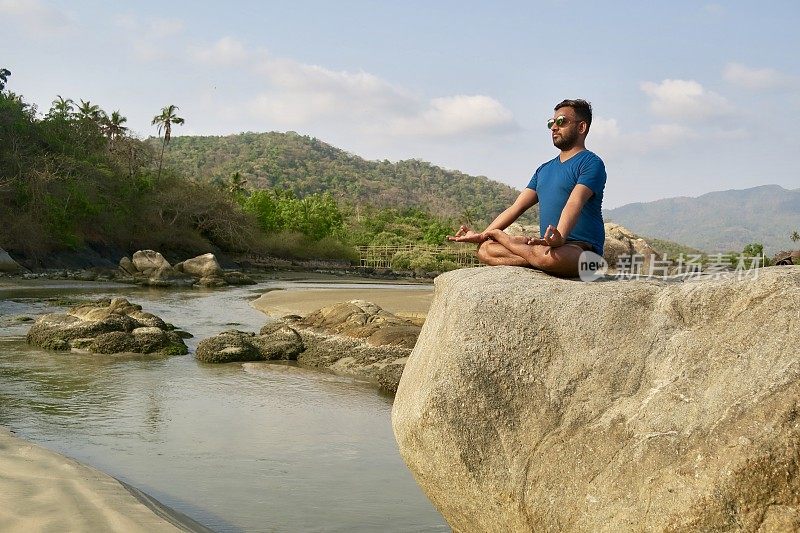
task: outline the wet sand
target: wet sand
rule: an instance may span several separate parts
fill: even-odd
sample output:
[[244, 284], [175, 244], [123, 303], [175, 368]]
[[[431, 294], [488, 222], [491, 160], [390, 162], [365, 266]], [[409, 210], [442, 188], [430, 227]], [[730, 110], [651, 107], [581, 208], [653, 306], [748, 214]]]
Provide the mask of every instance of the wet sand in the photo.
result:
[[145, 494], [95, 469], [16, 437], [6, 429], [0, 427], [0, 531], [83, 531], [154, 532], [209, 531], [186, 517], [160, 504]]
[[401, 316], [423, 318], [427, 315], [433, 295], [433, 285], [423, 287], [415, 286], [408, 289], [388, 288], [370, 288], [292, 289], [269, 291], [253, 301], [251, 305], [263, 313], [276, 318], [289, 314], [306, 315], [322, 307], [355, 299], [367, 300], [376, 304], [388, 311]]

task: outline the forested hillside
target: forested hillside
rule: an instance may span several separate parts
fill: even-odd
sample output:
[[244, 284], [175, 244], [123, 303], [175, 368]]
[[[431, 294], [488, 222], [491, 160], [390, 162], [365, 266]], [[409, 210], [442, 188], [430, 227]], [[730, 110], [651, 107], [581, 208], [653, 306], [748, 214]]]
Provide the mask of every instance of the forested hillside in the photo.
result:
[[[423, 161], [413, 159], [394, 163], [387, 161], [369, 161], [316, 139], [291, 132], [285, 133], [245, 133], [228, 136], [185, 136], [173, 138], [164, 163], [182, 174], [204, 181], [225, 183], [237, 172], [246, 180], [248, 188], [270, 188], [291, 190], [298, 196], [328, 192], [338, 201], [347, 205], [371, 205], [379, 207], [420, 208], [447, 218], [488, 222], [516, 198], [518, 191], [504, 184], [456, 171], [444, 169]], [[526, 222], [535, 222], [535, 214], [531, 213]]]
[[128, 136], [124, 117], [116, 111], [109, 114], [87, 101], [77, 104], [70, 99], [57, 97], [49, 111], [42, 116], [18, 94], [0, 90], [0, 246], [36, 266], [51, 253], [90, 247], [112, 250], [111, 255], [128, 253], [145, 247], [188, 255], [216, 247], [228, 251], [248, 251], [263, 247], [256, 217], [242, 210], [234, 197], [210, 185], [187, 180], [172, 171], [158, 171], [157, 154], [151, 145]]
[[[0, 88], [0, 247], [31, 267], [48, 266], [54, 254], [91, 252], [113, 262], [139, 249], [152, 248], [179, 260], [209, 251], [257, 253], [292, 259], [357, 259], [355, 245], [443, 244], [462, 222], [481, 223], [509, 204], [517, 194], [509, 187], [416, 161], [393, 164], [366, 161], [312, 139], [294, 134], [244, 135], [226, 138], [170, 138], [170, 130], [185, 123], [176, 105], [167, 105], [152, 120], [163, 134], [157, 141], [141, 141], [127, 132], [126, 118], [118, 110], [108, 113], [88, 101], [57, 97], [44, 115], [17, 94]], [[445, 256], [418, 257], [411, 267], [431, 271], [453, 268]], [[162, 165], [162, 153], [174, 161]]]

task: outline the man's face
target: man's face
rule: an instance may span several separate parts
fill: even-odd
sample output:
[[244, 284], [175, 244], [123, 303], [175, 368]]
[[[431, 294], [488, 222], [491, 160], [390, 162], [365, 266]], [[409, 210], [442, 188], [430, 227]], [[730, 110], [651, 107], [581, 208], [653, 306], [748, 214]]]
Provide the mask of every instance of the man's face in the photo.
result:
[[[553, 142], [556, 147], [564, 151], [571, 149], [576, 145], [580, 137], [579, 128], [580, 122], [577, 118], [574, 110], [570, 107], [562, 107], [554, 112], [553, 119], [554, 122], [550, 128]], [[563, 123], [560, 127], [558, 117], [564, 117]]]

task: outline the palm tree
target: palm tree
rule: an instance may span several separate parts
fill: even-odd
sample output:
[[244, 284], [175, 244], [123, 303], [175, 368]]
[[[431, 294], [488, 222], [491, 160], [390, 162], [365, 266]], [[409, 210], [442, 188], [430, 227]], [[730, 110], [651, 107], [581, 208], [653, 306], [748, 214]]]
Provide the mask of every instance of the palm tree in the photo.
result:
[[103, 129], [111, 141], [113, 141], [125, 135], [128, 130], [128, 128], [122, 125], [127, 122], [127, 118], [121, 115], [119, 111], [117, 110], [103, 120]]
[[61, 95], [57, 95], [56, 99], [52, 101], [51, 108], [48, 114], [50, 118], [59, 117], [65, 119], [69, 118], [73, 113], [75, 108], [74, 107], [75, 102], [71, 99], [64, 99]]
[[231, 194], [236, 195], [240, 194], [245, 192], [245, 186], [248, 180], [245, 178], [237, 171], [231, 177], [229, 185], [228, 190]]
[[100, 109], [98, 105], [92, 105], [90, 101], [84, 101], [80, 99], [81, 104], [77, 108], [77, 114], [80, 119], [85, 120], [90, 120], [97, 123], [105, 116], [105, 113]]
[[9, 76], [11, 76], [11, 71], [5, 68], [0, 68], [0, 90], [3, 90], [7, 81]]
[[793, 231], [790, 237], [791, 241], [795, 243], [799, 240], [800, 240], [800, 233], [796, 230], [794, 231]]
[[170, 105], [163, 108], [160, 115], [156, 115], [152, 121], [153, 126], [157, 124], [159, 136], [163, 128], [164, 134], [159, 161], [158, 176], [160, 178], [163, 160], [163, 155], [165, 147], [171, 139], [171, 124], [180, 125], [184, 124], [184, 119], [177, 116], [175, 113], [179, 108], [174, 105]]
[[461, 214], [461, 218], [464, 220], [466, 225], [470, 228], [474, 229], [473, 226], [474, 224], [473, 219], [475, 215], [474, 211], [468, 207], [464, 208]]

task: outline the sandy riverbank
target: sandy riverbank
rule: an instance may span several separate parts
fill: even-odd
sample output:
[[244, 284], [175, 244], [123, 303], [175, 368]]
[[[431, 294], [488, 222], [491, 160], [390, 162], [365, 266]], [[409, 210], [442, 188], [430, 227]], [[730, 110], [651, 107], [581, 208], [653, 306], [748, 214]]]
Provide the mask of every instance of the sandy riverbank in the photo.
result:
[[270, 316], [279, 317], [289, 314], [306, 315], [324, 306], [356, 299], [366, 300], [374, 303], [391, 312], [401, 316], [424, 318], [427, 314], [433, 295], [433, 285], [421, 287], [413, 286], [408, 289], [388, 288], [356, 288], [292, 289], [269, 291], [250, 303], [252, 306]]
[[179, 513], [163, 506], [151, 498], [131, 487], [126, 486], [107, 474], [19, 438], [4, 428], [0, 428], [0, 531], [84, 531], [153, 532], [209, 531]]

